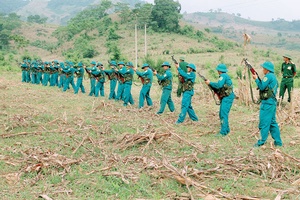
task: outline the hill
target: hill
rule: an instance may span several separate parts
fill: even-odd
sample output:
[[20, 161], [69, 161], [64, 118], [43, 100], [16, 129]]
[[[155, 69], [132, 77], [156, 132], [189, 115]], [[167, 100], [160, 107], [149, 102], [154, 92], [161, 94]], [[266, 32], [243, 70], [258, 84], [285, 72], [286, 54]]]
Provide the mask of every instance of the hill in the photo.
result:
[[[46, 23], [66, 25], [67, 21], [69, 20], [81, 11], [89, 7], [92, 7], [102, 1], [100, 0], [62, 0], [64, 1], [58, 0], [0, 0], [1, 7], [0, 8], [0, 13], [8, 14], [14, 12], [21, 16], [23, 20], [27, 20], [27, 17], [31, 15], [38, 15], [42, 17], [46, 17], [48, 19]], [[128, 4], [133, 7], [138, 3], [143, 3], [143, 1], [137, 0], [114, 0], [111, 2], [115, 3], [120, 2]]]
[[241, 17], [234, 14], [230, 14], [221, 12], [210, 12], [208, 13], [198, 12], [196, 13], [188, 14], [184, 14], [184, 20], [198, 28], [209, 28], [215, 33], [236, 41], [242, 42], [243, 38], [242, 33], [248, 33], [252, 38], [252, 44], [256, 45], [269, 47], [276, 48], [282, 48], [290, 50], [299, 50], [300, 44], [300, 20], [290, 22], [283, 19], [279, 19], [268, 22], [254, 21], [249, 19], [245, 19]]

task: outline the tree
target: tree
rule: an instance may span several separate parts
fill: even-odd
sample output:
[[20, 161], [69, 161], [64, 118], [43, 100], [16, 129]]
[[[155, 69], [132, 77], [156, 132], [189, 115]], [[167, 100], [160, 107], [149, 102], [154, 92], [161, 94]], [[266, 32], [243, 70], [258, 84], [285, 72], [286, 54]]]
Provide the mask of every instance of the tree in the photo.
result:
[[182, 17], [180, 13], [181, 8], [181, 4], [179, 2], [175, 2], [172, 0], [156, 0], [154, 1], [155, 5], [153, 7], [151, 15], [152, 15], [152, 25], [153, 30], [157, 31], [168, 32], [178, 32], [180, 27], [179, 24], [179, 19]]
[[27, 17], [27, 21], [33, 23], [43, 24], [46, 23], [46, 22], [48, 18], [46, 17], [43, 18], [39, 15], [31, 15]]

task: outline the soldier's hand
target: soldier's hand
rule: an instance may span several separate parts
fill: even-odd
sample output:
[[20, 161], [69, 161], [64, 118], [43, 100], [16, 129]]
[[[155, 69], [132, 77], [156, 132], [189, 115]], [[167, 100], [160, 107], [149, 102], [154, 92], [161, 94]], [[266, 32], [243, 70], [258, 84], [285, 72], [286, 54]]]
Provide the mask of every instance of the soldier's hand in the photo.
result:
[[205, 82], [208, 86], [210, 84], [210, 80], [207, 79]]
[[153, 72], [154, 75], [157, 75], [157, 71], [155, 69]]
[[258, 77], [258, 75], [257, 74], [253, 74], [252, 76], [255, 81]]
[[137, 69], [135, 66], [133, 69], [136, 73]]
[[179, 63], [175, 63], [175, 67], [178, 68], [179, 68]]

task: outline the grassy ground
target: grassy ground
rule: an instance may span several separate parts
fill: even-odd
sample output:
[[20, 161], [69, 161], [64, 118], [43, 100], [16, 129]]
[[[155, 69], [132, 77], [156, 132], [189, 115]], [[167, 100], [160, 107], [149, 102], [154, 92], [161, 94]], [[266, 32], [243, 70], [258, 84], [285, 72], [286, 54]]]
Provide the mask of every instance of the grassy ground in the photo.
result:
[[[151, 92], [154, 103], [154, 109], [138, 110], [136, 105], [125, 108], [121, 103], [107, 100], [107, 96], [103, 98], [89, 97], [85, 94], [73, 95], [71, 91], [63, 93], [58, 89], [20, 82], [20, 73], [10, 73], [6, 72], [1, 74], [0, 96], [1, 100], [0, 119], [1, 124], [0, 157], [0, 199], [36, 199], [41, 195], [46, 195], [54, 199], [251, 199], [299, 199], [300, 175], [300, 140], [299, 115], [294, 113], [291, 119], [278, 112], [279, 120], [284, 147], [276, 150], [272, 145], [272, 137], [263, 148], [252, 148], [259, 135], [257, 130], [258, 120], [258, 105], [245, 106], [236, 99], [230, 114], [231, 133], [227, 137], [221, 138], [213, 136], [219, 131], [218, 106], [214, 105], [213, 99], [205, 86], [197, 83], [193, 104], [200, 121], [195, 123], [188, 119], [181, 125], [174, 125], [180, 111], [180, 99], [173, 94], [176, 107], [175, 113], [169, 113], [168, 108], [161, 117], [155, 114], [158, 109], [161, 91], [155, 83]], [[133, 85], [133, 95], [137, 105], [140, 87]], [[281, 112], [289, 112], [289, 106], [285, 106]], [[85, 80], [85, 86], [89, 92], [88, 80]], [[105, 84], [106, 93], [108, 95], [108, 84]], [[295, 110], [299, 109], [297, 100]]]

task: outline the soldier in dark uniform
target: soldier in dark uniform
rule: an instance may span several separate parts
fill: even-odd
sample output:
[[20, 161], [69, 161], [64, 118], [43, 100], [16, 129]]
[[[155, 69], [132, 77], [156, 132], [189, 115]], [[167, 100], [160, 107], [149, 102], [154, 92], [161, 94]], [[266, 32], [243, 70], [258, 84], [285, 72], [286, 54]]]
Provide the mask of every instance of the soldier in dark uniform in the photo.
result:
[[294, 77], [296, 74], [296, 65], [292, 62], [291, 61], [291, 56], [287, 55], [285, 55], [284, 57], [283, 55], [284, 61], [284, 63], [282, 63], [281, 71], [283, 76], [282, 79], [280, 87], [280, 92], [279, 97], [283, 100], [286, 89], [288, 90], [288, 102], [291, 102], [291, 91], [293, 88]]
[[[181, 97], [182, 91], [182, 84], [184, 81], [183, 77], [181, 76], [183, 75], [178, 74], [178, 84], [177, 93], [177, 97]], [[187, 67], [188, 63], [184, 61], [186, 60], [185, 59], [184, 57], [180, 57], [179, 67], [186, 73], [187, 73]]]

